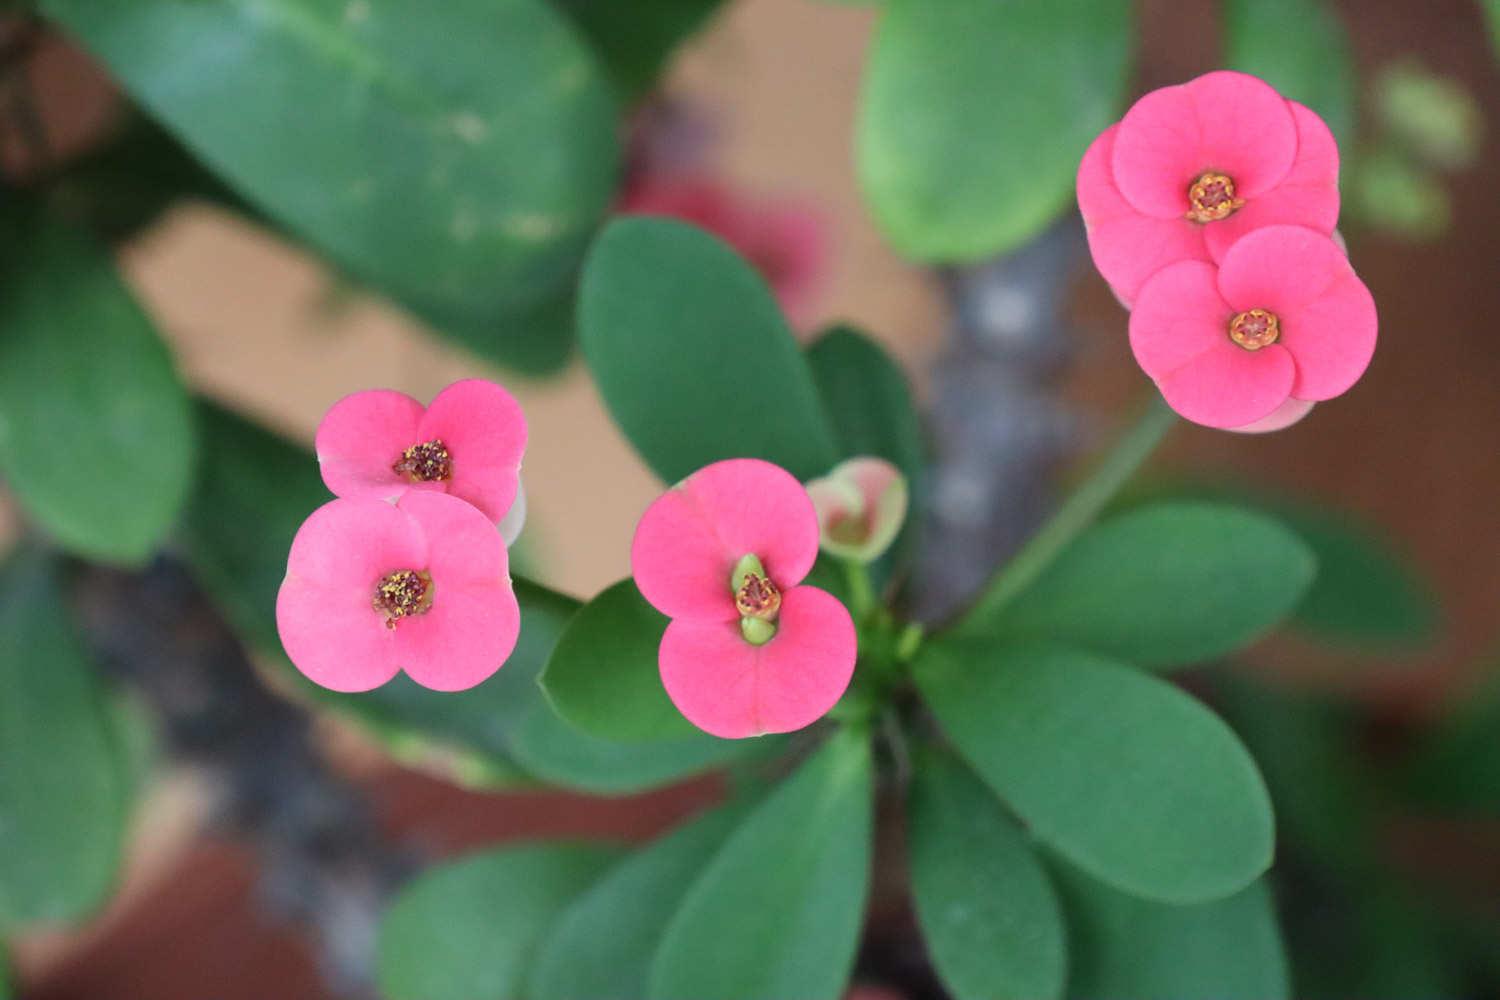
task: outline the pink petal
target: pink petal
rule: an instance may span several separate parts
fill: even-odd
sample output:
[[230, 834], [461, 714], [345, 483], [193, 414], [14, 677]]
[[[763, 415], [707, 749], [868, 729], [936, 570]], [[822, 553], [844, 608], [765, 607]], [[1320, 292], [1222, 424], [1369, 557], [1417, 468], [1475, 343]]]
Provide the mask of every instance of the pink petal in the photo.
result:
[[1329, 399], [1344, 393], [1360, 378], [1370, 363], [1376, 344], [1378, 323], [1376, 306], [1369, 290], [1351, 269], [1311, 302], [1281, 314], [1281, 342], [1296, 361], [1297, 377], [1291, 391], [1299, 398], [1317, 401]]
[[1250, 232], [1228, 249], [1219, 265], [1218, 286], [1224, 298], [1236, 312], [1258, 308], [1284, 316], [1322, 296], [1333, 284], [1353, 274], [1349, 262], [1329, 235], [1302, 226], [1273, 225]]
[[822, 590], [804, 586], [785, 591], [775, 637], [760, 647], [743, 640], [737, 623], [679, 619], [669, 625], [663, 637], [659, 656], [662, 680], [669, 697], [688, 720], [710, 734], [724, 738], [740, 738], [801, 729], [818, 720], [834, 706], [847, 688], [855, 667], [857, 638], [850, 614], [839, 601]]
[[508, 555], [504, 541], [494, 525], [476, 508], [454, 496], [428, 492], [411, 492], [400, 500], [396, 508], [407, 514], [420, 528], [427, 540], [428, 555], [424, 566], [442, 586], [491, 585], [498, 581], [509, 582]]
[[1129, 320], [1129, 334], [1132, 351], [1143, 370], [1154, 379], [1162, 378], [1208, 351], [1228, 343], [1228, 324], [1234, 313], [1218, 292], [1215, 269], [1210, 263], [1186, 261], [1168, 266], [1155, 275], [1142, 287]]
[[1228, 339], [1226, 334], [1221, 343], [1156, 381], [1165, 399], [1174, 410], [1187, 419], [1206, 426], [1224, 429], [1243, 427], [1266, 418], [1287, 401], [1295, 375], [1295, 366], [1289, 353], [1278, 343], [1253, 352], [1241, 348]]
[[400, 666], [421, 686], [440, 691], [458, 691], [470, 688], [489, 678], [503, 665], [515, 647], [520, 627], [520, 611], [508, 577], [486, 583], [452, 583], [432, 568], [434, 586], [432, 607], [424, 614], [402, 619], [395, 630], [395, 656]]
[[1288, 172], [1297, 153], [1297, 128], [1287, 102], [1273, 88], [1253, 76], [1229, 71], [1216, 71], [1179, 86], [1163, 88], [1145, 95], [1128, 111], [1120, 123], [1112, 155], [1112, 175], [1124, 197], [1141, 212], [1161, 218], [1183, 216], [1188, 210], [1187, 189], [1204, 171], [1223, 172], [1235, 182], [1237, 196], [1248, 200], [1271, 190]]
[[373, 579], [363, 588], [338, 587], [289, 576], [279, 590], [276, 609], [279, 635], [286, 654], [299, 671], [315, 683], [334, 691], [355, 692], [376, 688], [390, 680], [399, 670], [394, 642], [395, 632], [386, 628], [382, 617], [371, 606]]
[[808, 483], [806, 488], [818, 513], [823, 550], [844, 558], [868, 562], [879, 558], [895, 540], [905, 520], [909, 504], [908, 488], [905, 477], [895, 465], [879, 457], [861, 456], [842, 461], [826, 476]]
[[818, 553], [818, 523], [811, 499], [796, 478], [773, 464], [755, 459], [732, 459], [705, 466], [663, 495], [647, 509], [636, 529], [631, 555], [633, 573], [643, 596], [667, 616], [725, 620], [736, 618], [729, 577], [737, 561], [746, 554], [758, 555], [771, 579], [785, 592], [808, 574]]
[[1238, 433], [1255, 434], [1272, 432], [1287, 428], [1297, 423], [1311, 412], [1315, 403], [1290, 396], [1279, 408], [1260, 420], [1250, 424], [1228, 429]]
[[316, 433], [315, 448], [324, 482], [336, 496], [393, 499], [408, 491], [410, 484], [391, 469], [404, 450], [417, 442], [417, 428], [423, 412], [421, 404], [407, 395], [391, 390], [368, 390], [346, 396], [333, 405], [324, 417]]
[[314, 511], [298, 530], [290, 548], [287, 577], [327, 586], [364, 588], [367, 603], [375, 580], [387, 573], [404, 568], [424, 568], [428, 558], [428, 545], [420, 526], [403, 511], [383, 501], [371, 499], [335, 499]]
[[1089, 248], [1096, 267], [1128, 309], [1144, 282], [1163, 267], [1181, 260], [1209, 260], [1204, 244], [1204, 227], [1186, 220], [1181, 212], [1168, 219], [1143, 214], [1122, 197], [1110, 174], [1110, 158], [1118, 126], [1111, 126], [1093, 142], [1082, 159], [1077, 180], [1078, 201], [1087, 231]]
[[514, 500], [518, 486], [518, 474], [527, 439], [527, 425], [523, 411], [512, 395], [499, 385], [481, 378], [455, 382], [436, 395], [419, 424], [417, 441], [442, 440], [451, 454], [452, 472], [446, 491], [474, 505], [494, 523], [501, 522]]
[[1272, 189], [1252, 200], [1227, 218], [1203, 226], [1202, 231], [1208, 250], [1216, 260], [1222, 260], [1229, 247], [1241, 237], [1256, 229], [1275, 224], [1297, 224], [1331, 234], [1337, 222], [1340, 203], [1338, 184], [1339, 168], [1339, 151], [1331, 131], [1319, 116], [1301, 104], [1289, 102], [1297, 127], [1298, 143], [1297, 156], [1287, 176]]

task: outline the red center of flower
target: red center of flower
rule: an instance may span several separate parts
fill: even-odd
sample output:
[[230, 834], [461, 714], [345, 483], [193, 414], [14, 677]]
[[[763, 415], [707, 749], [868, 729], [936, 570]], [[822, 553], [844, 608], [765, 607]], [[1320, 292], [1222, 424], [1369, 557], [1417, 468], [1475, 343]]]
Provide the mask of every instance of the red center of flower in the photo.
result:
[[393, 471], [414, 483], [421, 482], [446, 481], [451, 477], [452, 469], [450, 452], [442, 440], [435, 439], [408, 447], [392, 467]]
[[1243, 348], [1249, 351], [1257, 351], [1278, 341], [1280, 333], [1278, 317], [1272, 312], [1257, 308], [1236, 314], [1231, 321], [1228, 330], [1230, 339]]
[[386, 575], [376, 584], [371, 606], [384, 617], [386, 629], [395, 629], [399, 620], [409, 616], [425, 614], [431, 608], [433, 600], [433, 589], [431, 577], [427, 572], [407, 569], [401, 569]]
[[1188, 188], [1189, 210], [1185, 216], [1190, 220], [1201, 223], [1222, 220], [1244, 205], [1243, 199], [1235, 198], [1235, 182], [1226, 175], [1210, 171], [1200, 175]]
[[771, 580], [756, 573], [751, 572], [746, 574], [743, 582], [735, 593], [736, 608], [742, 617], [751, 618], [767, 621], [775, 621], [781, 605], [781, 596], [779, 590]]

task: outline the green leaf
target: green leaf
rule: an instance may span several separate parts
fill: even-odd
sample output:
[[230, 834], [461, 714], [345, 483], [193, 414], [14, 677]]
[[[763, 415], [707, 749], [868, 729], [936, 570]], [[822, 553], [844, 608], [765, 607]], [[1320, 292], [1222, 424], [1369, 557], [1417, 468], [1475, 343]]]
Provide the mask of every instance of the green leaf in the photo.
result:
[[1005, 252], [1031, 239], [1072, 202], [1077, 165], [1089, 143], [1116, 117], [1125, 92], [1131, 40], [1129, 5], [1109, 0], [892, 0], [885, 5], [866, 69], [856, 128], [856, 163], [860, 185], [879, 225], [899, 252], [922, 261], [967, 260]]
[[1171, 902], [1198, 902], [1226, 896], [1249, 884], [1270, 865], [1274, 839], [1271, 805], [1256, 765], [1226, 725], [1194, 699], [1169, 684], [1127, 666], [1083, 652], [1035, 644], [998, 645], [976, 640], [941, 639], [927, 642], [913, 667], [919, 688], [958, 751], [1029, 826], [1034, 836], [1092, 875], [1131, 894]]
[[871, 856], [873, 777], [867, 736], [845, 729], [830, 740], [790, 778], [777, 787], [731, 837], [691, 887], [665, 933], [651, 971], [648, 995], [653, 1000], [783, 1000], [835, 1000], [842, 995], [850, 974], [863, 922]]
[[1067, 966], [1065, 933], [1060, 909], [1049, 880], [1027, 838], [991, 793], [967, 768], [947, 754], [935, 750], [918, 759], [911, 790], [908, 833], [913, 894], [921, 930], [936, 971], [955, 1000], [1044, 1000], [1062, 995]]
[[1228, 0], [1225, 10], [1228, 66], [1261, 77], [1289, 98], [1305, 104], [1322, 117], [1341, 143], [1352, 142], [1356, 120], [1356, 74], [1347, 34], [1336, 12], [1322, 0]]
[[579, 327], [584, 355], [612, 416], [639, 453], [664, 482], [675, 483], [707, 464], [730, 457], [754, 457], [774, 462], [804, 480], [826, 473], [836, 461], [836, 448], [810, 372], [775, 301], [761, 277], [728, 246], [694, 226], [662, 219], [629, 217], [609, 224], [586, 260], [580, 295]]
[[1408, 765], [1405, 785], [1413, 798], [1430, 808], [1449, 815], [1500, 818], [1500, 674], [1491, 663], [1481, 689], [1463, 694], [1421, 740]]
[[561, 15], [539, 0], [454, 0], [436, 5], [413, 0], [203, 0], [140, 0], [127, 4], [101, 4], [90, 0], [42, 0], [41, 6], [108, 66], [124, 88], [245, 197], [348, 270], [440, 326], [491, 329], [560, 295], [613, 196], [618, 158], [614, 101], [595, 61]]
[[56, 566], [39, 552], [25, 552], [13, 558], [0, 581], [0, 747], [0, 933], [24, 924], [73, 922], [90, 914], [104, 902], [116, 882], [129, 810], [130, 763], [112, 727], [110, 710], [99, 678], [70, 621]]
[[668, 620], [645, 601], [631, 578], [610, 586], [581, 609], [562, 634], [539, 680], [557, 714], [583, 732], [607, 739], [629, 742], [679, 738], [696, 732], [671, 702], [662, 684], [658, 666], [658, 651]]
[[0, 299], [0, 471], [26, 510], [65, 547], [95, 560], [132, 564], [146, 560], [168, 532], [190, 487], [194, 449], [192, 409], [164, 344], [119, 277], [108, 254], [82, 234], [51, 224], [11, 217], [4, 225], [6, 292]]
[[596, 0], [554, 0], [558, 7], [568, 15], [597, 52], [620, 93], [627, 98], [637, 97], [655, 84], [678, 46], [700, 30], [723, 5], [723, 0], [638, 0], [632, 3], [600, 2]]
[[549, 925], [573, 898], [593, 883], [617, 855], [613, 851], [594, 845], [529, 845], [482, 853], [428, 870], [401, 891], [384, 916], [378, 935], [377, 982], [387, 1000], [509, 1000], [521, 996], [527, 970]]
[[707, 814], [626, 859], [570, 905], [550, 931], [530, 975], [527, 995], [533, 1000], [605, 1000], [612, 997], [645, 997], [651, 961], [664, 931], [692, 883], [742, 817], [743, 810], [727, 806]]
[[1275, 1000], [1291, 996], [1286, 960], [1272, 900], [1264, 880], [1259, 880], [1232, 896], [1204, 904], [1179, 907], [1146, 901], [1116, 891], [1059, 862], [1052, 867], [1067, 910], [1072, 958], [1068, 995], [1083, 1000]]
[[965, 623], [966, 629], [1008, 636], [1047, 638], [1145, 666], [1172, 667], [1208, 660], [1243, 647], [1265, 633], [1298, 605], [1313, 578], [1317, 564], [1307, 546], [1293, 533], [1266, 515], [1225, 506], [1197, 503], [1161, 503], [1116, 516], [1085, 531], [993, 621]]

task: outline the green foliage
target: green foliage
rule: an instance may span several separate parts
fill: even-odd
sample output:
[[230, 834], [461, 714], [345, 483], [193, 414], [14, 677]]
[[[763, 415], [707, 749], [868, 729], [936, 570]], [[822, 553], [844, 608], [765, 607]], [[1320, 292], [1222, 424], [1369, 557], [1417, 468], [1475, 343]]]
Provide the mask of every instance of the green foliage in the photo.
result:
[[865, 736], [848, 728], [832, 738], [790, 778], [779, 785], [740, 826], [694, 882], [666, 930], [650, 974], [648, 996], [653, 1000], [701, 1000], [708, 997], [742, 1000], [838, 1000], [847, 984], [863, 920], [871, 854], [873, 799], [872, 761]]
[[1227, 66], [1261, 77], [1289, 98], [1306, 104], [1323, 118], [1341, 144], [1352, 142], [1356, 120], [1357, 77], [1346, 31], [1335, 12], [1322, 0], [1229, 0], [1224, 11], [1228, 33]]
[[965, 621], [965, 630], [1005, 636], [1051, 639], [1144, 666], [1164, 668], [1196, 663], [1239, 649], [1267, 631], [1297, 606], [1314, 577], [1316, 563], [1306, 544], [1275, 520], [1259, 513], [1203, 503], [1162, 503], [1115, 516], [1081, 533], [1039, 577], [991, 620]]
[[554, 0], [555, 4], [571, 18], [596, 51], [619, 92], [627, 98], [639, 97], [655, 83], [679, 45], [701, 29], [723, 5], [723, 0], [637, 0], [631, 3], [603, 2], [599, 0]]
[[1475, 817], [1500, 817], [1500, 672], [1492, 666], [1481, 689], [1465, 692], [1417, 747], [1405, 783], [1417, 801], [1448, 814]]
[[379, 931], [377, 977], [382, 994], [390, 1000], [505, 1000], [522, 995], [527, 969], [538, 950], [545, 929], [573, 898], [594, 882], [616, 856], [613, 851], [591, 845], [531, 845], [486, 852], [431, 869], [404, 888], [386, 913]]
[[725, 807], [706, 814], [625, 860], [570, 905], [549, 932], [529, 977], [528, 995], [534, 1000], [603, 1000], [610, 997], [645, 997], [650, 968], [659, 940], [697, 875], [719, 849], [743, 815], [741, 808]]
[[493, 337], [490, 354], [507, 357], [509, 326], [562, 295], [589, 237], [611, 201], [618, 157], [614, 101], [592, 57], [558, 13], [540, 0], [453, 0], [446, 2], [343, 0], [140, 0], [127, 4], [100, 4], [86, 0], [43, 0], [40, 6], [101, 59], [132, 96], [247, 199], [342, 266], [442, 328], [484, 331]]
[[1096, 878], [1134, 895], [1184, 904], [1220, 898], [1243, 888], [1270, 866], [1274, 837], [1270, 800], [1252, 759], [1224, 724], [1190, 696], [1152, 676], [1089, 653], [1041, 645], [1000, 646], [981, 641], [949, 638], [928, 641], [913, 667], [919, 688], [959, 753], [1026, 823], [1035, 837]]
[[0, 581], [0, 756], [0, 933], [24, 924], [73, 922], [89, 915], [103, 903], [116, 881], [129, 810], [130, 762], [117, 733], [100, 679], [75, 633], [56, 567], [43, 553], [28, 551], [13, 558]]
[[1067, 967], [1065, 932], [1059, 905], [1047, 875], [1024, 834], [994, 796], [962, 763], [939, 750], [918, 756], [912, 782], [908, 830], [912, 887], [916, 910], [929, 955], [944, 984], [957, 1000], [1045, 1000], [1062, 996]]
[[27, 511], [68, 549], [97, 560], [130, 564], [143, 562], [159, 544], [177, 516], [190, 485], [195, 444], [191, 406], [163, 343], [120, 279], [108, 254], [85, 236], [19, 211], [3, 220], [5, 293], [0, 299], [0, 471]]
[[580, 295], [579, 327], [584, 355], [613, 418], [643, 458], [666, 483], [675, 483], [707, 464], [731, 457], [753, 457], [775, 462], [803, 480], [824, 474], [836, 461], [836, 449], [808, 367], [776, 303], [761, 277], [726, 245], [696, 227], [662, 218], [627, 218], [610, 223], [587, 258]]
[[1287, 966], [1270, 893], [1263, 879], [1224, 899], [1190, 906], [1175, 906], [1143, 900], [1118, 892], [1059, 862], [1052, 866], [1067, 910], [1071, 958], [1069, 996], [1086, 1000], [1280, 1000], [1291, 996]]
[[856, 152], [859, 181], [876, 220], [899, 252], [922, 261], [968, 260], [1012, 250], [1037, 234], [1071, 203], [1077, 166], [1087, 146], [1117, 115], [1128, 79], [1130, 5], [1109, 0], [892, 0], [885, 4], [866, 72], [857, 123]]
[[564, 630], [539, 681], [556, 711], [584, 733], [619, 741], [647, 741], [681, 738], [695, 731], [669, 700], [658, 674], [658, 649], [668, 620], [645, 601], [632, 579], [625, 579], [605, 590], [582, 608]]

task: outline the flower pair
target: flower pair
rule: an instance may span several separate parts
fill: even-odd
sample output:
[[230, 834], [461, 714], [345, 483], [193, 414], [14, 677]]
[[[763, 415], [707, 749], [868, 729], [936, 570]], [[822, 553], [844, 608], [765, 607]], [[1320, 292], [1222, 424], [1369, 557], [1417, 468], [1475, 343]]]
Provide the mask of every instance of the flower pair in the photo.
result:
[[522, 408], [503, 387], [475, 378], [450, 384], [428, 406], [393, 390], [371, 390], [344, 397], [329, 410], [316, 433], [316, 449], [324, 482], [337, 497], [314, 512], [295, 535], [277, 605], [278, 630], [288, 657], [306, 676], [326, 688], [362, 692], [384, 684], [403, 669], [422, 686], [445, 691], [468, 689], [491, 675], [507, 660], [518, 638], [520, 617], [509, 574], [507, 545], [519, 532], [525, 509], [518, 477], [527, 434]]
[[1136, 359], [1178, 414], [1206, 426], [1243, 431], [1277, 430], [1302, 418], [1315, 403], [1342, 394], [1358, 380], [1373, 355], [1377, 324], [1374, 302], [1333, 236], [1339, 209], [1337, 144], [1320, 117], [1252, 76], [1223, 70], [1147, 94], [1088, 148], [1079, 167], [1077, 194], [1095, 264], [1122, 302], [1131, 309], [1130, 340]]

